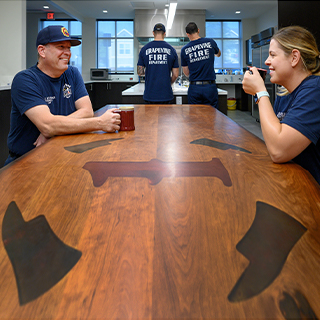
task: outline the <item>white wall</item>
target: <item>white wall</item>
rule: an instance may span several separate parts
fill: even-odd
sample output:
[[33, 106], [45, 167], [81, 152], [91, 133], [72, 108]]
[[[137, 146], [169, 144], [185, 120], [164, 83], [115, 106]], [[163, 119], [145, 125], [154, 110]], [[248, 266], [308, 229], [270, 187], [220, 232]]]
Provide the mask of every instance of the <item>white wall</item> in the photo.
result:
[[96, 49], [96, 20], [93, 18], [85, 18], [82, 23], [82, 75], [85, 82], [90, 81], [90, 68], [96, 68], [96, 56], [97, 58]]
[[242, 54], [243, 62], [243, 67], [246, 67], [246, 40], [250, 39], [252, 35], [259, 33], [257, 27], [257, 20], [255, 19], [243, 19], [242, 22], [242, 29], [243, 49], [243, 56]]
[[266, 12], [257, 19], [257, 27], [258, 33], [271, 27], [273, 27], [277, 28], [278, 24], [278, 7], [275, 7], [274, 9], [267, 12]]
[[0, 41], [1, 45], [0, 56], [0, 86], [4, 86], [11, 85], [14, 75], [18, 72], [26, 68], [26, 0], [19, 0], [11, 1], [2, 0], [0, 3], [0, 18], [1, 24]]
[[28, 13], [27, 16], [27, 51], [26, 64], [27, 68], [28, 68], [36, 64], [37, 60], [36, 38], [39, 28], [39, 21], [42, 17], [43, 19], [43, 13], [42, 15], [30, 13]]
[[277, 7], [272, 10], [268, 12], [265, 13], [256, 19], [243, 19], [242, 22], [242, 26], [243, 48], [243, 65], [245, 68], [246, 64], [246, 52], [245, 41], [251, 38], [251, 36], [259, 33], [264, 30], [269, 29], [267, 28], [274, 27], [277, 31], [278, 19], [278, 11]]

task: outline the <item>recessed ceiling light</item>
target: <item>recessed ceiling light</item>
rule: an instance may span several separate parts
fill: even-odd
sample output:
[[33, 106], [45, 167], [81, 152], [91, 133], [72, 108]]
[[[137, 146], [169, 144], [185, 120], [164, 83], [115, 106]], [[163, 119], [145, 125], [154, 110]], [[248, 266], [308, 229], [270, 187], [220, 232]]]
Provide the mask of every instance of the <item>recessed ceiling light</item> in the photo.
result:
[[242, 12], [240, 11], [236, 11], [235, 14], [240, 14]]
[[103, 10], [103, 13], [108, 13], [108, 11], [107, 10]]
[[45, 9], [49, 9], [49, 6], [44, 5], [43, 8]]
[[165, 7], [169, 7], [169, 4], [165, 4]]

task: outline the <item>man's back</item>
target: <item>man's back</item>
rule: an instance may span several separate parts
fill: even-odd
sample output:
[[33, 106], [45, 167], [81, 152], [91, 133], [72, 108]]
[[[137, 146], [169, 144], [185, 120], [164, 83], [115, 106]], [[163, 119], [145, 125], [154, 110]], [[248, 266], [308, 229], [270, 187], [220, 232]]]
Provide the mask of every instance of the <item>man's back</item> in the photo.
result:
[[215, 41], [211, 39], [207, 38], [199, 38], [199, 39], [191, 41], [181, 49], [181, 60], [182, 66], [188, 66], [190, 74], [188, 79], [191, 81], [206, 81], [206, 80], [210, 81], [215, 80], [216, 77], [214, 71], [214, 56], [219, 50]]
[[168, 101], [173, 99], [173, 95], [171, 85], [171, 72], [172, 68], [178, 68], [178, 57], [175, 49], [165, 41], [152, 41], [143, 47], [140, 51], [138, 65], [145, 67], [145, 87], [144, 100], [149, 101]]

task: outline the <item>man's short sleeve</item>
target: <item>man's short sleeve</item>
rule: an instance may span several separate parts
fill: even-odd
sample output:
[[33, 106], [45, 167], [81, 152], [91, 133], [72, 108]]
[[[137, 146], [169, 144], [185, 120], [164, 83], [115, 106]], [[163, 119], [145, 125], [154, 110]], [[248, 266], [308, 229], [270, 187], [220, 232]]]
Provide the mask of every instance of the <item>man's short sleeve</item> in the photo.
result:
[[32, 73], [23, 71], [16, 75], [12, 83], [11, 92], [12, 101], [17, 107], [21, 115], [25, 113], [29, 109], [35, 106], [40, 105], [47, 105], [44, 99], [39, 86], [36, 81], [35, 77]]

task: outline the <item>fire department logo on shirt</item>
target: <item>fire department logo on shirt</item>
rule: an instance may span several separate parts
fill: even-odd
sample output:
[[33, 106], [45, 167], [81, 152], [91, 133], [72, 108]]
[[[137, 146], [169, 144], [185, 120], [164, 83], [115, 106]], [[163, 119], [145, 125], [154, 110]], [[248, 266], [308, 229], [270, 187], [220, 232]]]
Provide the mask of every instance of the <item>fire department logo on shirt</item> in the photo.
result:
[[69, 34], [66, 28], [64, 27], [61, 28], [61, 32], [62, 32], [64, 36], [69, 37]]
[[72, 93], [71, 88], [71, 86], [67, 84], [65, 84], [63, 88], [63, 93], [65, 98], [67, 98], [67, 99], [71, 97]]

